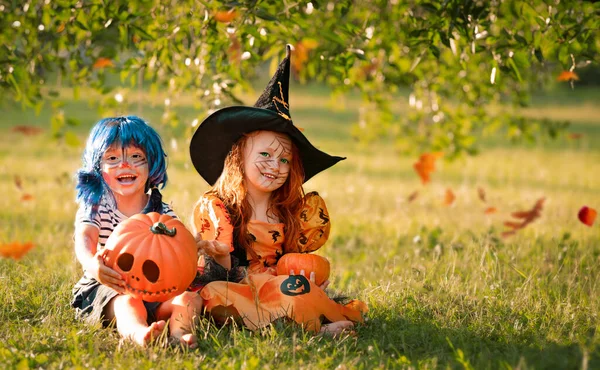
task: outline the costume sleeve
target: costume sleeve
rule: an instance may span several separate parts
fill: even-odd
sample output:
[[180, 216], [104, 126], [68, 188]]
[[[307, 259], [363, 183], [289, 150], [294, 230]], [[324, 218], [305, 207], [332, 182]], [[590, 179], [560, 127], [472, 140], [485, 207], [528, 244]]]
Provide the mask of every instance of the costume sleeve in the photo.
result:
[[317, 192], [312, 192], [305, 195], [304, 199], [305, 203], [300, 215], [300, 233], [297, 245], [299, 252], [311, 252], [322, 247], [329, 237], [330, 229], [330, 224], [329, 215], [324, 200], [319, 196]]
[[178, 219], [178, 217], [170, 205], [164, 202], [162, 202], [163, 210], [163, 214], [169, 215], [170, 216], [176, 219]]
[[203, 195], [196, 204], [193, 211], [193, 218], [192, 222], [194, 234], [200, 233], [203, 240], [216, 240], [230, 246], [230, 252], [233, 252], [233, 228], [230, 217], [224, 204], [221, 200], [214, 196]]
[[84, 207], [85, 206], [80, 206], [76, 214], [75, 225], [76, 226], [80, 224], [84, 224], [91, 225], [99, 229], [100, 229], [101, 225], [101, 219], [100, 212], [96, 212], [95, 216], [91, 218], [89, 210]]

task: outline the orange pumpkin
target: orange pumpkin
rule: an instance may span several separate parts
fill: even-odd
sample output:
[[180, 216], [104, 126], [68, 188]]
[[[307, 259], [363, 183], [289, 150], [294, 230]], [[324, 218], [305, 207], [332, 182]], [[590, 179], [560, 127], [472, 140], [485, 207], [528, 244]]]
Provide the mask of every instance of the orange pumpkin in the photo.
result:
[[315, 283], [320, 286], [329, 278], [330, 270], [330, 262], [325, 258], [314, 254], [292, 253], [287, 253], [280, 258], [277, 264], [277, 275], [289, 275], [291, 270], [294, 270], [294, 274], [300, 274], [300, 270], [304, 270], [306, 277], [310, 277], [311, 272], [315, 272]]
[[196, 273], [197, 250], [195, 240], [193, 236], [180, 221], [167, 215], [152, 212], [147, 214], [137, 214], [119, 224], [108, 239], [105, 248], [105, 264], [120, 273], [125, 281], [127, 294], [139, 299], [150, 302], [164, 302], [180, 294], [186, 290], [194, 278]]

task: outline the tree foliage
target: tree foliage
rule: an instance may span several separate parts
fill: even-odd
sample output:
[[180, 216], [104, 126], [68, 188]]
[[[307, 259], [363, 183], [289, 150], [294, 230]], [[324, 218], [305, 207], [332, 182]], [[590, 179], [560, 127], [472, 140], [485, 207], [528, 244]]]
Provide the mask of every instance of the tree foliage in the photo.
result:
[[[590, 63], [597, 63], [600, 46], [600, 4], [586, 1], [534, 0], [448, 0], [438, 1], [422, 0], [258, 1], [60, 0], [0, 1], [0, 93], [3, 101], [17, 100], [26, 108], [39, 109], [48, 102], [57, 110], [52, 123], [54, 134], [61, 135], [72, 121], [60, 113], [60, 94], [48, 79], [58, 73], [58, 84], [71, 86], [77, 98], [80, 87], [93, 87], [105, 97], [97, 103], [106, 107], [116, 104], [107, 75], [118, 74], [123, 85], [135, 87], [144, 80], [144, 89], [166, 92], [172, 100], [183, 94], [194, 94], [200, 111], [205, 112], [237, 100], [235, 93], [246, 87], [257, 66], [280, 61], [287, 43], [295, 44], [294, 73], [298, 79], [323, 81], [339, 94], [357, 89], [365, 99], [354, 133], [364, 139], [393, 135], [402, 151], [444, 150], [449, 156], [476, 151], [477, 138], [482, 131], [507, 128], [510, 136], [531, 136], [542, 126], [554, 135], [559, 125], [549, 122], [540, 125], [515, 114], [514, 110], [490, 109], [498, 104], [509, 102], [515, 107], [527, 105], [531, 92], [541, 88], [561, 70], [572, 71]], [[411, 89], [408, 114], [394, 115], [394, 105], [398, 103], [398, 89], [404, 85]], [[179, 121], [166, 104], [165, 120], [174, 125]]]

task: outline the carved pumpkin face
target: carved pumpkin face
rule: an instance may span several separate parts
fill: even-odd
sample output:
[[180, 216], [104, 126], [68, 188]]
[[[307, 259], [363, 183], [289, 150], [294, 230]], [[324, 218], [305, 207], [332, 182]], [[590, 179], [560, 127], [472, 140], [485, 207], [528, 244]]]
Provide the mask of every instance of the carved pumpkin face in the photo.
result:
[[329, 278], [330, 270], [330, 263], [326, 258], [313, 254], [287, 253], [280, 258], [277, 264], [277, 275], [289, 275], [291, 270], [293, 270], [295, 274], [300, 274], [300, 270], [304, 270], [304, 276], [309, 277], [311, 272], [315, 272], [315, 283], [320, 286]]
[[109, 267], [120, 273], [125, 281], [127, 294], [139, 299], [150, 302], [164, 302], [184, 292], [195, 277], [197, 254], [195, 239], [180, 221], [169, 216], [153, 212], [146, 214], [137, 214], [119, 224], [108, 239], [105, 247], [106, 251], [105, 264]]

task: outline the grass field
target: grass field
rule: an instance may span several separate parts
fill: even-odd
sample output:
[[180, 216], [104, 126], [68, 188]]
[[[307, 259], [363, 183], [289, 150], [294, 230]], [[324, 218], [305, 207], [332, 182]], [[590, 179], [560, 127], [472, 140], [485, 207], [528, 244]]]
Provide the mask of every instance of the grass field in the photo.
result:
[[[600, 369], [600, 224], [588, 228], [577, 220], [577, 212], [584, 204], [600, 210], [600, 109], [597, 91], [576, 90], [537, 98], [525, 115], [574, 120], [570, 131], [583, 134], [580, 139], [541, 140], [536, 143], [511, 143], [499, 137], [483, 137], [482, 155], [440, 163], [429, 186], [422, 186], [412, 167], [416, 158], [398, 156], [391, 145], [382, 141], [367, 146], [353, 140], [349, 132], [358, 115], [355, 102], [347, 101], [345, 110], [331, 110], [325, 90], [300, 88], [291, 91], [292, 116], [314, 144], [331, 153], [349, 158], [305, 184], [306, 191], [317, 190], [326, 199], [334, 226], [328, 243], [318, 252], [332, 260], [332, 290], [365, 300], [370, 308], [366, 323], [358, 327], [356, 335], [334, 340], [309, 334], [280, 322], [256, 334], [238, 327], [216, 327], [206, 320], [196, 329], [201, 341], [198, 351], [158, 348], [140, 349], [120, 344], [117, 333], [77, 322], [69, 306], [71, 288], [82, 272], [73, 254], [74, 174], [80, 165], [81, 149], [60, 145], [48, 135], [48, 109], [39, 116], [5, 104], [0, 119], [0, 193], [4, 194], [0, 209], [0, 242], [31, 241], [37, 246], [20, 261], [0, 259], [0, 368], [174, 368], [329, 368], [346, 369], [361, 368]], [[190, 165], [184, 128], [170, 131], [160, 125], [161, 108], [134, 103], [125, 113], [139, 113], [162, 132], [169, 156], [169, 183], [163, 194], [183, 220], [189, 220], [194, 201], [208, 188]], [[547, 198], [540, 218], [510, 238], [499, 237], [511, 212], [529, 209], [541, 197]], [[98, 115], [85, 101], [68, 101], [64, 111], [86, 123], [75, 130], [83, 141]], [[22, 124], [46, 127], [46, 134], [28, 137], [11, 131], [11, 127]], [[186, 123], [194, 118], [190, 100], [181, 99], [177, 107]], [[452, 188], [457, 198], [452, 206], [443, 205], [445, 189]], [[477, 188], [485, 189], [487, 202], [480, 200]], [[486, 216], [484, 208], [495, 206], [498, 212]], [[33, 194], [33, 200], [21, 201], [23, 193]], [[410, 203], [407, 198], [415, 191], [420, 195]], [[17, 177], [22, 180], [22, 191], [14, 184]]]

